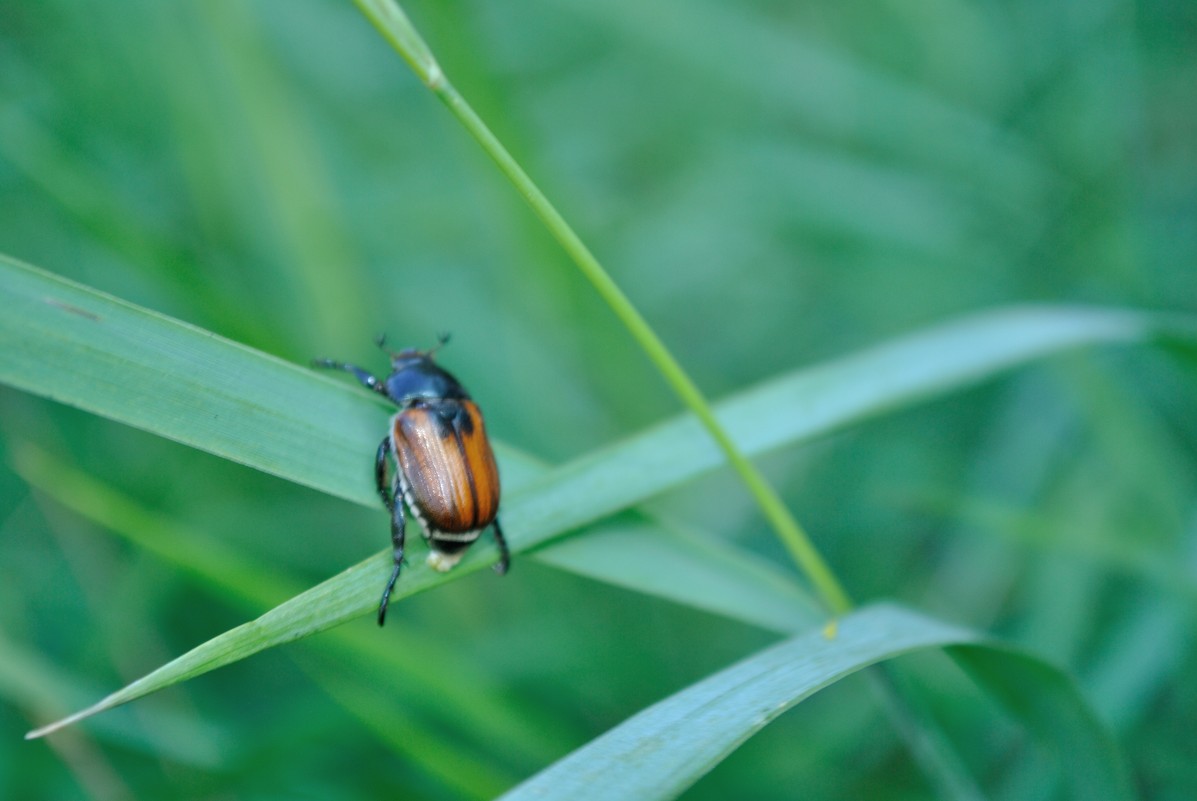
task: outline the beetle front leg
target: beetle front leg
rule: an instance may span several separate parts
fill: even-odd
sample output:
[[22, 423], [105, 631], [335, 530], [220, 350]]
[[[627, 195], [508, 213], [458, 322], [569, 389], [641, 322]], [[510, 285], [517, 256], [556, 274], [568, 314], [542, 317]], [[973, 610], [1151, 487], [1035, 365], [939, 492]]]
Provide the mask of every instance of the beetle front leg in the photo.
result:
[[372, 374], [354, 365], [329, 359], [316, 359], [311, 362], [313, 367], [328, 369], [343, 370], [352, 374], [366, 387], [383, 395], [387, 395], [385, 384]]
[[510, 563], [510, 553], [497, 517], [493, 522], [493, 528], [494, 536], [500, 555], [499, 561], [494, 566], [495, 571], [500, 575], [504, 575], [508, 572]]
[[393, 548], [394, 567], [381, 598], [378, 616], [378, 625], [383, 627], [391, 593], [399, 576], [404, 554], [406, 519], [404, 505], [400, 497], [395, 497], [391, 505], [391, 533]]

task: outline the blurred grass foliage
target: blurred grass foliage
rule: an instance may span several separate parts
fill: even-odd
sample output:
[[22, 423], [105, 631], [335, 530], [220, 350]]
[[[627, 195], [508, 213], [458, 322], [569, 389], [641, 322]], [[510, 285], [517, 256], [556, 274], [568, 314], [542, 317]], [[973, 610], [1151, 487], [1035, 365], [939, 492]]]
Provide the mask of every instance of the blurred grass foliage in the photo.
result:
[[[423, 2], [406, 7], [456, 84], [576, 227], [710, 397], [965, 311], [1028, 299], [1197, 310], [1197, 18], [1189, 2], [821, 3]], [[674, 398], [495, 169], [348, 2], [122, 2], [99, 5], [21, 0], [0, 5], [0, 251], [298, 364], [325, 354], [377, 365], [370, 336], [419, 345], [453, 330], [445, 361], [467, 381], [501, 440], [555, 464], [632, 433], [675, 412]], [[99, 477], [177, 532], [277, 572], [277, 586], [227, 587], [107, 532], [0, 470], [0, 798], [265, 797], [490, 797], [651, 703], [771, 642], [772, 634], [520, 560], [507, 580], [470, 579], [409, 599], [381, 634], [366, 620], [248, 660], [65, 733], [49, 747], [20, 742], [30, 725], [68, 712], [246, 619], [247, 601], [259, 610], [360, 560], [386, 541], [381, 514], [79, 411], [0, 387], [0, 448], [35, 442], [81, 474]], [[1146, 798], [1186, 798], [1197, 785], [1194, 616], [1197, 597], [1197, 362], [1191, 352], [1140, 350], [1066, 357], [916, 410], [884, 417], [762, 461], [855, 598], [889, 597], [1013, 640], [1067, 667], [1114, 730]], [[909, 798], [927, 790], [871, 695], [849, 681], [775, 722], [691, 789], [687, 797]], [[971, 770], [999, 798], [1051, 797], [1054, 790], [1020, 731], [998, 725], [990, 706], [952, 662], [926, 656], [910, 677]], [[784, 565], [785, 557], [738, 485], [724, 471], [652, 502], [651, 510]]]

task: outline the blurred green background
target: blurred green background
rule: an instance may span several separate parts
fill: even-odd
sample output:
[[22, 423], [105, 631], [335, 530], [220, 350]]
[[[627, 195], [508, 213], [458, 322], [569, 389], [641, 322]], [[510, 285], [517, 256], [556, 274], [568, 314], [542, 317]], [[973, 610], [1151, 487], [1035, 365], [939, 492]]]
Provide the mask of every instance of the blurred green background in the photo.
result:
[[[551, 197], [711, 397], [966, 311], [1028, 300], [1197, 311], [1197, 6], [1188, 0], [865, 3], [448, 1], [406, 7], [454, 82]], [[348, 2], [17, 2], [0, 3], [0, 251], [297, 363], [326, 355], [384, 368], [370, 338], [385, 330], [395, 345], [429, 346], [441, 330], [454, 333], [442, 359], [481, 401], [494, 437], [555, 464], [676, 413], [674, 397], [496, 169]], [[390, 662], [346, 660], [327, 634], [264, 654], [105, 716], [47, 742], [23, 743], [26, 729], [85, 704], [264, 609], [201, 582], [35, 494], [8, 468], [0, 477], [0, 798], [433, 799], [492, 796], [647, 705], [774, 639], [774, 635], [519, 560], [503, 582], [486, 573], [403, 602], [381, 633], [364, 617], [345, 635], [403, 652], [441, 682], [444, 695], [478, 693], [497, 707], [484, 731], [437, 697], [414, 697]], [[1197, 387], [1192, 356], [1130, 348], [1072, 355], [764, 460], [767, 470], [856, 599], [892, 598], [1021, 643], [1073, 671], [1126, 750], [1145, 798], [1189, 798], [1196, 787]], [[166, 533], [232, 549], [299, 587], [314, 584], [387, 545], [385, 516], [40, 399], [0, 387], [0, 450], [33, 442], [160, 516]], [[756, 737], [692, 789], [686, 798], [922, 798], [929, 791], [863, 681], [849, 680], [807, 702]], [[913, 675], [971, 770], [1001, 798], [1048, 798], [1017, 733], [945, 659], [922, 659]], [[726, 472], [654, 503], [666, 512], [786, 566], [788, 560], [737, 483]]]

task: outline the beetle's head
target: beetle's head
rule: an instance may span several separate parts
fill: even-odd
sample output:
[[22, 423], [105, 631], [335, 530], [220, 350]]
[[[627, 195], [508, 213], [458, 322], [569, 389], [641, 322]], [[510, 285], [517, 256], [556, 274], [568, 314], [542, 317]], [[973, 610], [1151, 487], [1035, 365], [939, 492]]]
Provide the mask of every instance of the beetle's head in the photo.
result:
[[396, 371], [408, 368], [421, 362], [433, 363], [432, 351], [423, 351], [413, 348], [407, 348], [397, 352], [387, 351], [391, 362], [392, 370]]
[[[442, 334], [436, 346], [424, 351], [410, 348], [395, 352], [388, 350], [392, 365], [392, 373], [385, 381], [388, 396], [400, 406], [408, 406], [420, 400], [467, 399], [468, 395], [454, 376], [436, 364], [433, 358], [436, 351], [449, 341], [449, 334]], [[380, 337], [378, 344], [385, 349], [385, 342]]]

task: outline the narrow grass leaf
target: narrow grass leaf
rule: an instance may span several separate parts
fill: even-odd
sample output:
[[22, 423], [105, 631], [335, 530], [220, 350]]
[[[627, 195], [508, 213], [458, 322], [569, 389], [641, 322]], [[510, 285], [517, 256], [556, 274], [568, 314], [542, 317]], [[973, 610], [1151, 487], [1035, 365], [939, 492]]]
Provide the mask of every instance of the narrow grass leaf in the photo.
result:
[[[145, 716], [139, 726], [132, 714], [121, 714], [124, 710], [96, 722], [95, 729], [87, 735], [151, 758], [167, 758], [180, 765], [209, 768], [228, 763], [234, 756], [229, 746], [230, 734], [226, 728], [202, 721], [169, 705], [158, 708], [150, 707], [140, 712]], [[96, 689], [89, 678], [67, 672], [45, 654], [30, 650], [17, 638], [10, 638], [7, 632], [0, 630], [0, 697], [8, 709], [25, 713], [35, 719], [61, 713], [95, 695]], [[153, 737], [150, 732], [165, 736]]]
[[873, 606], [843, 617], [833, 640], [816, 630], [781, 642], [695, 684], [646, 709], [541, 772], [503, 796], [506, 801], [582, 801], [629, 797], [645, 801], [675, 798], [774, 718], [819, 690], [863, 668], [907, 653], [932, 648], [946, 648], [985, 685], [1013, 705], [1011, 710], [1054, 747], [1076, 798], [1130, 799], [1124, 768], [1109, 736], [1092, 715], [1071, 681], [1056, 669], [1031, 656], [985, 641], [981, 635], [893, 606]]
[[377, 502], [362, 472], [360, 443], [379, 439], [386, 413], [381, 401], [322, 375], [0, 255], [0, 381], [331, 494], [365, 504]]
[[[311, 487], [371, 506], [378, 503], [362, 463], [373, 451], [389, 410], [366, 392], [5, 257], [0, 258], [0, 381], [158, 434]], [[745, 453], [760, 454], [988, 377], [1004, 369], [1069, 348], [1091, 343], [1144, 340], [1169, 334], [1193, 337], [1192, 323], [1118, 310], [1046, 307], [997, 310], [941, 326], [816, 367], [789, 374], [738, 395], [716, 407], [722, 422]], [[692, 416], [684, 415], [534, 478], [527, 460], [505, 448], [499, 451], [506, 482], [512, 487], [504, 500], [503, 520], [514, 551], [521, 552], [720, 467], [723, 456]], [[216, 637], [69, 720], [75, 720], [279, 644], [326, 629], [374, 609], [380, 582], [389, 570], [390, 553], [381, 552], [243, 625]], [[395, 590], [395, 600], [482, 568], [497, 557], [492, 544], [474, 547], [449, 578], [415, 562]]]
[[951, 648], [948, 652], [989, 694], [1000, 702], [1045, 746], [1051, 764], [1059, 767], [1059, 773], [1076, 799], [1130, 799], [1135, 796], [1119, 749], [1093, 708], [1084, 701], [1071, 678], [1047, 662], [1007, 646], [990, 644], [984, 646]]
[[722, 542], [694, 534], [683, 534], [649, 522], [606, 523], [587, 529], [582, 536], [568, 538], [534, 553], [542, 563], [618, 586], [671, 600], [680, 604], [784, 633], [804, 630], [826, 617], [809, 594], [796, 584], [794, 575], [780, 569], [777, 565]]
[[495, 764], [510, 765], [512, 760], [501, 761], [493, 740], [488, 743], [470, 743], [451, 732], [444, 732], [428, 726], [406, 698], [378, 692], [378, 684], [346, 671], [340, 661], [305, 658], [299, 662], [336, 702], [350, 712], [370, 731], [403, 758], [403, 763], [450, 789], [457, 798], [492, 798], [516, 781], [507, 768]]
[[[1035, 150], [965, 106], [948, 103], [943, 96], [851, 52], [792, 29], [781, 30], [768, 15], [713, 2], [597, 3], [567, 0], [562, 5], [582, 18], [583, 23], [610, 27], [627, 46], [642, 45], [656, 59], [676, 60], [687, 75], [699, 76], [726, 91], [743, 93], [824, 133], [833, 141], [861, 141], [887, 152], [901, 152], [909, 160], [948, 172], [964, 171], [993, 197], [1035, 200], [1052, 176]], [[783, 81], [761, 80], [763, 75], [805, 76], [805, 80]], [[975, 156], [977, 141], [988, 144], [983, 164]], [[845, 104], [845, 97], [856, 98], [859, 102]]]

